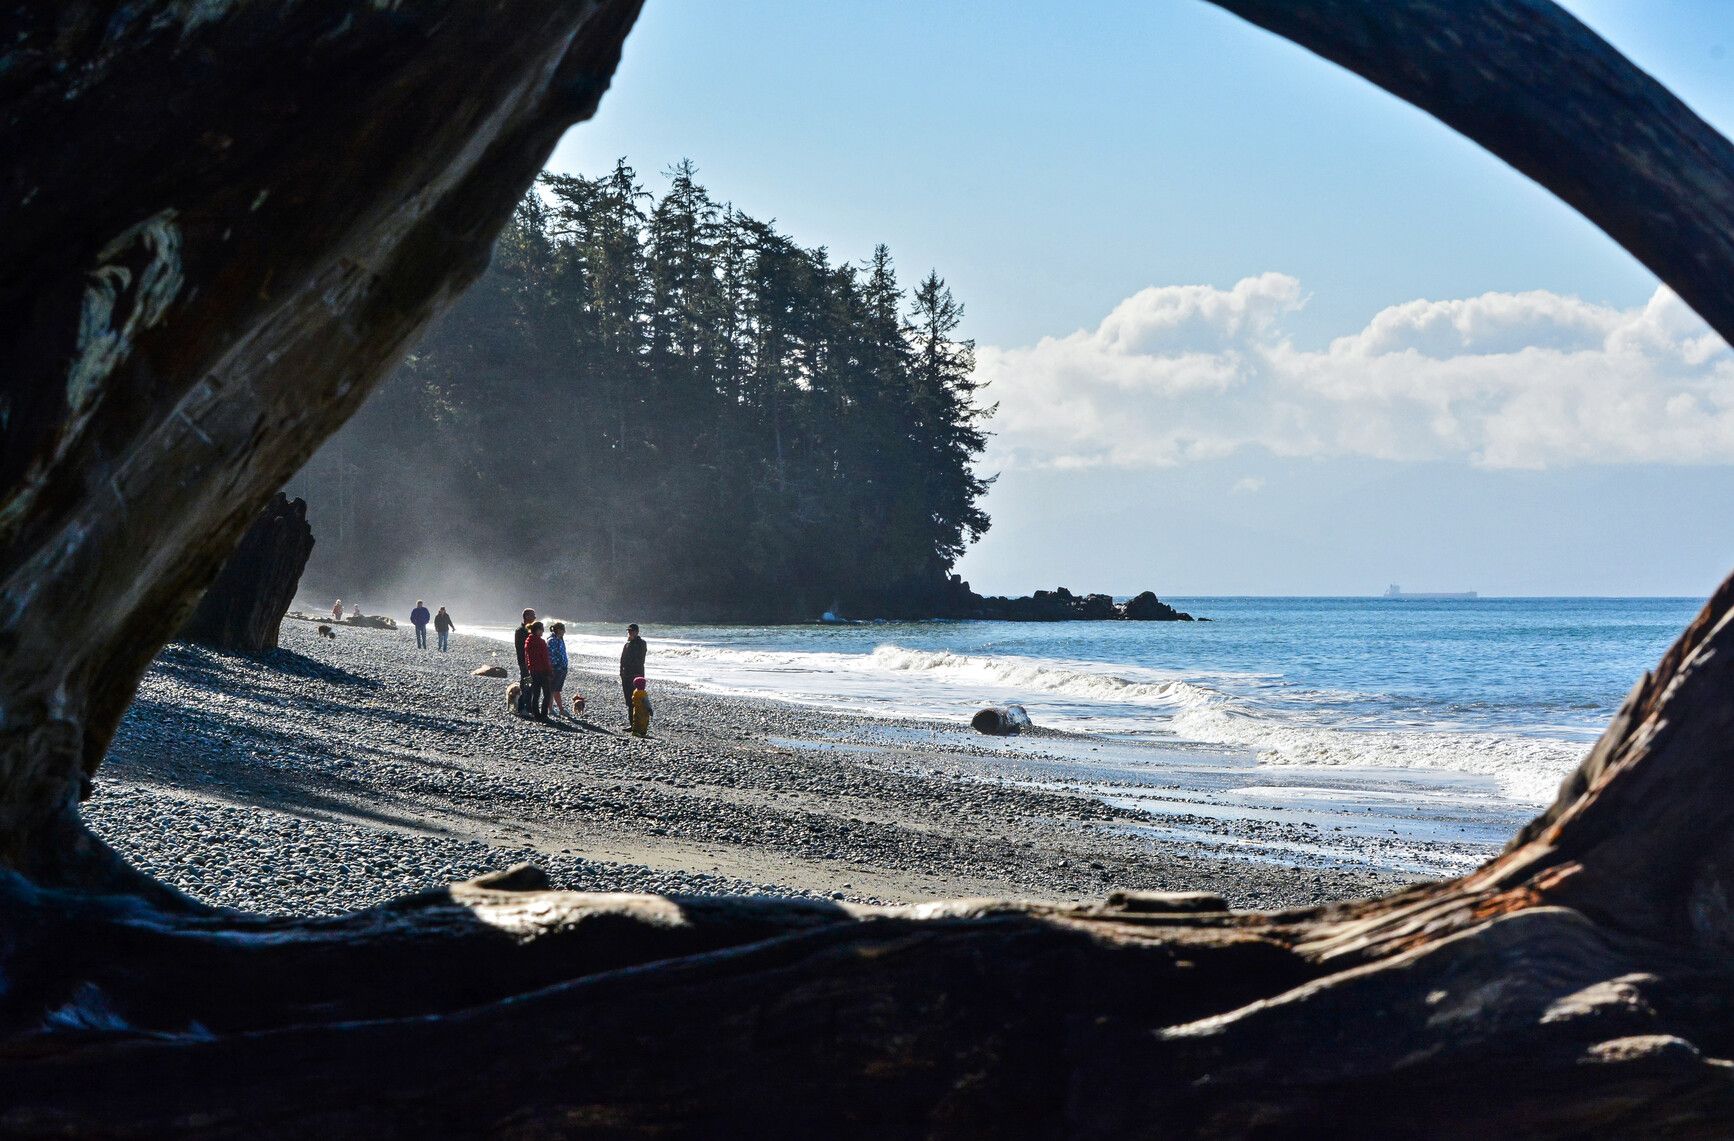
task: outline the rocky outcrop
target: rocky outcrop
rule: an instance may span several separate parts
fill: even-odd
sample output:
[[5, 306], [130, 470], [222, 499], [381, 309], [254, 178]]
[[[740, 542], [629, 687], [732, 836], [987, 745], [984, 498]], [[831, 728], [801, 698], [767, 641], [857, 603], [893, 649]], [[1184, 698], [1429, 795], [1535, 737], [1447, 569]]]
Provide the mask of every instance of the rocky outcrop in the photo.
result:
[[1039, 590], [1026, 597], [984, 597], [979, 600], [971, 617], [993, 620], [1024, 621], [1105, 620], [1121, 616], [1111, 596], [1104, 594], [1075, 595], [1063, 586], [1051, 591]]
[[1077, 596], [1063, 586], [1051, 591], [1040, 590], [1029, 596], [1012, 598], [975, 596], [975, 601], [961, 613], [944, 616], [1006, 621], [1095, 621], [1127, 619], [1145, 621], [1193, 621], [1192, 616], [1161, 602], [1153, 592], [1145, 591], [1123, 605], [1116, 603], [1111, 595], [1097, 593]]
[[[988, 620], [1029, 622], [1134, 620], [1155, 621], [1193, 621], [1192, 617], [1162, 602], [1148, 590], [1122, 606], [1105, 593], [1075, 594], [1064, 586], [1016, 597], [980, 595], [959, 575], [936, 570], [928, 576], [885, 584], [873, 590], [823, 594], [824, 603], [815, 602], [799, 583], [791, 583], [783, 593], [737, 599], [725, 606], [697, 601], [677, 608], [652, 607], [633, 612], [633, 618], [670, 623], [740, 622], [769, 623], [818, 621], [829, 622], [952, 620]], [[611, 621], [624, 616], [614, 609], [567, 605], [569, 614], [588, 621]]]
[[253, 653], [277, 648], [279, 631], [315, 542], [306, 518], [306, 503], [300, 498], [291, 501], [278, 492], [245, 534], [179, 635], [184, 639], [234, 651]]
[[1126, 602], [1121, 609], [1121, 615], [1126, 619], [1140, 621], [1192, 621], [1194, 617], [1163, 602], [1151, 591], [1145, 591]]

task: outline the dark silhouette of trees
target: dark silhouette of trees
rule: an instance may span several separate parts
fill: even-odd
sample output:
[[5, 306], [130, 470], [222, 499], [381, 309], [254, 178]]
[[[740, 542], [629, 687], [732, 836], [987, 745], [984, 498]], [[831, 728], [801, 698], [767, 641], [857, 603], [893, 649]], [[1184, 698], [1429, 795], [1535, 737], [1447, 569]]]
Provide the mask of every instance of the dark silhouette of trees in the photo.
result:
[[546, 174], [500, 238], [491, 267], [360, 414], [292, 485], [309, 500], [315, 527], [335, 503], [337, 465], [353, 467], [355, 525], [322, 537], [314, 574], [343, 581], [346, 594], [395, 580], [425, 559], [461, 562], [578, 615], [763, 620], [810, 618], [834, 605], [877, 613], [928, 614], [957, 557], [990, 523], [978, 504], [989, 482], [973, 470], [985, 442], [971, 342], [958, 337], [963, 310], [936, 272], [907, 294], [883, 245], [863, 265], [844, 263], [712, 198], [687, 160], [669, 169], [667, 192], [653, 199], [624, 159], [601, 178]]

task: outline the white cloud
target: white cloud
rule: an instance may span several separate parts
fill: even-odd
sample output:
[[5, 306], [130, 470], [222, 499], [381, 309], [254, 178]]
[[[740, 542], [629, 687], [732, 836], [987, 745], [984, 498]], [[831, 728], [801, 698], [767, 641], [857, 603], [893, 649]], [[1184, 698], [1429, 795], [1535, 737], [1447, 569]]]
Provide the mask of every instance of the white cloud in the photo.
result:
[[1240, 479], [1230, 488], [1231, 494], [1257, 494], [1265, 485], [1264, 477], [1248, 476]]
[[1296, 349], [1281, 332], [1282, 318], [1305, 304], [1299, 281], [1271, 272], [1224, 290], [1206, 286], [1150, 287], [1124, 300], [1096, 327], [1022, 348], [981, 348], [978, 375], [1000, 406], [991, 461], [1005, 467], [1168, 466], [1260, 447], [1282, 456], [1361, 456], [1395, 460], [1461, 459], [1485, 467], [1520, 468], [1638, 462], [1734, 464], [1734, 352], [1665, 287], [1643, 306], [1625, 311], [1547, 292], [1493, 293], [1462, 300], [1408, 302], [1379, 312], [1364, 328], [1317, 350]]

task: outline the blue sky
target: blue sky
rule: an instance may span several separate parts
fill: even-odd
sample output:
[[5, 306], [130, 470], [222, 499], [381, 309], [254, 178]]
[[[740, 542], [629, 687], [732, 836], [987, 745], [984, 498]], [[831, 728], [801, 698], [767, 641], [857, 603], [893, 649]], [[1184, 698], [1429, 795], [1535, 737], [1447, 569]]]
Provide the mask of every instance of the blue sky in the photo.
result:
[[[1734, 504], [1734, 362], [1644, 270], [1570, 209], [1434, 121], [1345, 72], [1199, 1], [1056, 3], [650, 0], [599, 116], [566, 136], [551, 165], [597, 172], [623, 154], [648, 175], [689, 156], [714, 193], [843, 258], [889, 243], [908, 281], [936, 266], [964, 302], [1000, 412], [987, 466], [1002, 473], [987, 502], [995, 527], [959, 567], [978, 588], [998, 592], [1050, 586], [1167, 593], [1375, 593], [1386, 585], [1518, 594], [1705, 594], [1734, 563], [1734, 530], [1707, 525]], [[1734, 125], [1734, 9], [1712, 3], [1579, 1], [1569, 7], [1723, 130]]]

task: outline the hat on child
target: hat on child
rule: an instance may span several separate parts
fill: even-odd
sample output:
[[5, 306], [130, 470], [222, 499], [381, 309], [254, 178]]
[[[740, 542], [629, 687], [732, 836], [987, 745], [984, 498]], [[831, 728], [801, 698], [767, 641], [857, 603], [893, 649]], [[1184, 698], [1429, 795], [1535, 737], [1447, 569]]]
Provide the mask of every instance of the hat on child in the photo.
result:
[[645, 688], [646, 684], [646, 678], [642, 676], [638, 676], [633, 679], [633, 684], [634, 688]]

